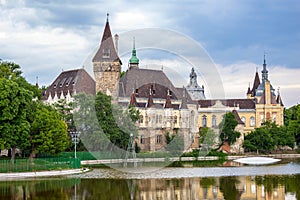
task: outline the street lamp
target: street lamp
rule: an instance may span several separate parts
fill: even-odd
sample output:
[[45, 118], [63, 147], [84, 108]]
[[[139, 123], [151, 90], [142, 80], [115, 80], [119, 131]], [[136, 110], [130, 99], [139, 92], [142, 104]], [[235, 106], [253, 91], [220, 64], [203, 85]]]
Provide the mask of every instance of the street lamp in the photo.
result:
[[80, 132], [75, 130], [73, 131], [68, 132], [70, 133], [72, 140], [73, 145], [74, 143], [74, 157], [77, 158], [76, 153], [77, 142], [78, 144], [79, 142]]

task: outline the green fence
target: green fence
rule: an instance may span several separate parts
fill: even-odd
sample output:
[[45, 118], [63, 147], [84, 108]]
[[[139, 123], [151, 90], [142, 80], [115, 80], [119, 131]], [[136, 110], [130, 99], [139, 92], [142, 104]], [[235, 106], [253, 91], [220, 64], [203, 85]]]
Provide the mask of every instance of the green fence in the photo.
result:
[[71, 169], [79, 168], [81, 167], [80, 160], [79, 158], [71, 158], [58, 157], [54, 158], [36, 158], [32, 160], [26, 159], [15, 159], [14, 161], [8, 160], [0, 160], [0, 172], [4, 173], [7, 172], [24, 172], [37, 171], [50, 170]]

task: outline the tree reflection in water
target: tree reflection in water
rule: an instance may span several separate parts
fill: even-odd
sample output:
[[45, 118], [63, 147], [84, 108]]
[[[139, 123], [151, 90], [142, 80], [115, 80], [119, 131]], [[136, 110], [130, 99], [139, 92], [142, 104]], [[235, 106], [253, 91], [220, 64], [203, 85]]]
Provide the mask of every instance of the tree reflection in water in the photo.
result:
[[74, 179], [58, 178], [0, 182], [0, 199], [92, 199], [111, 199], [122, 200], [133, 199], [137, 200], [158, 199], [175, 199], [179, 200], [210, 199], [224, 199], [228, 200], [245, 199], [284, 199], [286, 193], [290, 193], [296, 198], [300, 199], [300, 175], [284, 176], [273, 176], [269, 176], [243, 177], [245, 176], [227, 177], [191, 178], [165, 179], [139, 179], [135, 180], [131, 179]]

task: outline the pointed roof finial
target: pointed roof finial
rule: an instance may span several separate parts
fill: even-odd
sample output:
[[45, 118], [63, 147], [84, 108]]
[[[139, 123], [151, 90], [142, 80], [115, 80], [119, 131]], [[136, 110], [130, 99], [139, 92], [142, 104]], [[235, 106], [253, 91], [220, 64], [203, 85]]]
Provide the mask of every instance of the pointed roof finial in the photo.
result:
[[133, 49], [135, 49], [135, 37], [133, 37]]
[[266, 64], [266, 51], [264, 51], [264, 64]]
[[107, 13], [107, 23], [109, 20], [109, 13]]

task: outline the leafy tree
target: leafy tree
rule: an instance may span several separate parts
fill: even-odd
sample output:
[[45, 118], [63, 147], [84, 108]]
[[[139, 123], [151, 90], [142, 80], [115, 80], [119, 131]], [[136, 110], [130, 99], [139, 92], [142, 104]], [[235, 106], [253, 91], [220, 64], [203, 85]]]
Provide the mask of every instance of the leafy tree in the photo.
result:
[[284, 113], [285, 121], [285, 125], [287, 128], [287, 132], [290, 134], [294, 135], [297, 144], [299, 144], [300, 142], [300, 106], [299, 104], [287, 109], [286, 108]]
[[16, 148], [20, 148], [22, 149], [29, 145], [30, 133], [29, 135], [30, 125], [27, 119], [29, 105], [32, 100], [32, 93], [25, 89], [18, 86], [18, 84], [11, 80], [4, 78], [0, 78], [0, 111], [1, 109], [0, 118], [0, 136], [1, 134], [0, 145], [1, 149], [5, 148], [8, 149], [12, 148], [12, 154], [11, 159], [14, 160]]
[[254, 151], [265, 152], [273, 150], [277, 147], [282, 146], [289, 146], [292, 148], [294, 147], [294, 143], [295, 139], [292, 134], [287, 131], [286, 128], [281, 126], [277, 126], [273, 121], [272, 123], [268, 121], [264, 123], [262, 127], [257, 128], [253, 131], [246, 135], [244, 141], [244, 147], [246, 151]]
[[235, 127], [236, 127], [238, 123], [234, 116], [235, 115], [231, 112], [227, 112], [224, 116], [222, 121], [219, 126], [219, 127], [221, 131], [220, 136], [220, 140], [223, 142], [227, 141], [230, 146], [232, 144], [237, 141], [236, 140], [241, 134], [237, 131], [235, 131]]
[[69, 136], [67, 130], [67, 126], [65, 122], [61, 120], [59, 115], [56, 110], [49, 106], [39, 103], [36, 109], [35, 116], [31, 126], [31, 141], [30, 158], [34, 158], [37, 153], [47, 153], [56, 154], [64, 150], [70, 145], [70, 141]]
[[171, 135], [168, 131], [165, 136], [166, 142], [167, 143], [166, 150], [173, 156], [177, 156], [181, 155], [184, 149], [184, 140], [182, 136], [178, 134], [178, 132], [176, 129], [176, 133]]
[[199, 131], [200, 136], [200, 140], [199, 141], [201, 146], [206, 148], [207, 154], [209, 151], [215, 144], [216, 132], [215, 134], [214, 130], [208, 127], [201, 127]]

